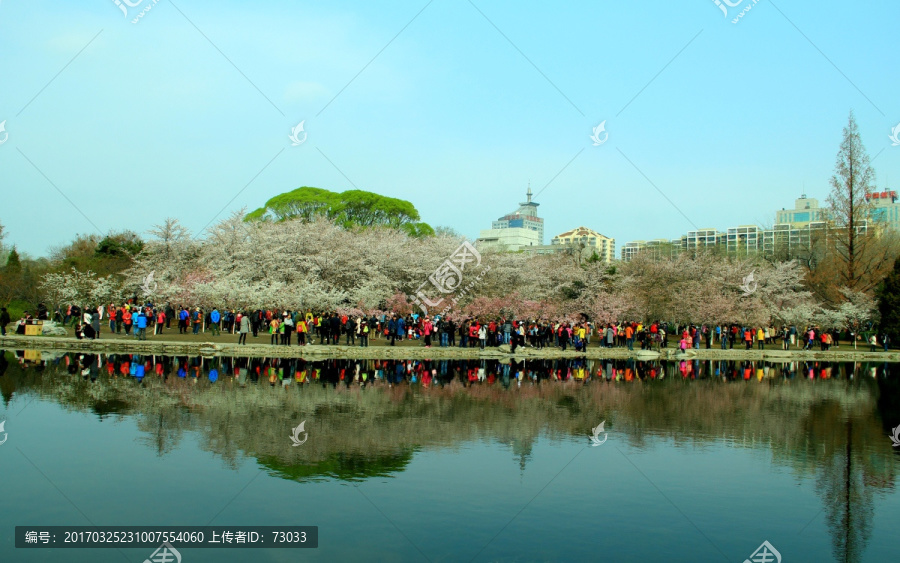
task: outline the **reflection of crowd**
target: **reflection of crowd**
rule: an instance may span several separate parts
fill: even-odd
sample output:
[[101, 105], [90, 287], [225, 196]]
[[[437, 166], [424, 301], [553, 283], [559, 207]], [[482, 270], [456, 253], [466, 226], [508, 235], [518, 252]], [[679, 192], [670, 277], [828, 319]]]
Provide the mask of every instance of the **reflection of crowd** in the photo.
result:
[[[222, 381], [245, 385], [264, 384], [283, 387], [313, 384], [333, 387], [414, 385], [426, 388], [433, 386], [460, 385], [465, 387], [500, 385], [504, 387], [561, 383], [626, 382], [672, 379], [742, 381], [772, 379], [849, 379], [858, 365], [835, 362], [789, 362], [705, 360], [643, 361], [632, 359], [611, 359], [595, 360], [580, 358], [509, 361], [481, 359], [473, 360], [357, 360], [335, 359], [310, 361], [299, 358], [248, 358], [122, 354], [100, 354], [68, 353], [54, 360], [70, 374], [88, 380], [130, 378], [142, 383], [147, 377], [165, 382], [171, 380], [207, 381], [212, 384]], [[24, 351], [15, 353], [23, 367], [36, 366], [42, 370], [47, 362], [28, 360]], [[868, 373], [869, 368], [864, 365], [858, 368]], [[883, 369], [873, 364], [872, 370]]]

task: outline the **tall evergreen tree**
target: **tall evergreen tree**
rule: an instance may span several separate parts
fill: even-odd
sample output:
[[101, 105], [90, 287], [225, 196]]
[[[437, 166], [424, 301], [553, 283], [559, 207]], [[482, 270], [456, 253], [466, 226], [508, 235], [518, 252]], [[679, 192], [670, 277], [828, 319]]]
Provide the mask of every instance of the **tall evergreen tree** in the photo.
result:
[[8, 256], [6, 266], [7, 270], [12, 271], [14, 270], [17, 271], [21, 269], [21, 265], [19, 255], [14, 245]]

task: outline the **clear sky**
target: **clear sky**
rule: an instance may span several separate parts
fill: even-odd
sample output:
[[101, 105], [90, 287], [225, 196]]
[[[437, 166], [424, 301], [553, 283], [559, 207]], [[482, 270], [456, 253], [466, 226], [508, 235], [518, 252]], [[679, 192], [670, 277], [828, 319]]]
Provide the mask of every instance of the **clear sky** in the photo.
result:
[[[674, 238], [692, 228], [773, 223], [775, 210], [790, 206], [802, 192], [825, 201], [844, 125], [852, 109], [877, 173], [878, 188], [895, 188], [900, 176], [900, 150], [888, 138], [900, 119], [900, 74], [896, 57], [900, 2], [885, 0], [865, 2], [744, 0], [725, 15], [713, 0], [543, 2], [460, 0], [369, 2], [150, 0], [124, 2], [112, 0], [0, 0], [0, 142], [0, 220], [19, 249], [37, 257], [83, 233], [128, 229], [141, 233], [171, 215], [198, 233], [211, 221], [243, 207], [253, 210], [274, 195], [305, 185], [340, 191], [357, 188], [412, 201], [432, 226], [447, 225], [472, 238], [522, 201], [529, 181], [545, 221], [545, 244], [554, 235], [582, 224], [616, 238], [618, 247], [633, 239]], [[303, 120], [305, 142], [294, 147], [288, 135]], [[604, 144], [592, 144], [592, 129], [605, 120]], [[753, 6], [736, 25], [730, 21], [748, 6]]]

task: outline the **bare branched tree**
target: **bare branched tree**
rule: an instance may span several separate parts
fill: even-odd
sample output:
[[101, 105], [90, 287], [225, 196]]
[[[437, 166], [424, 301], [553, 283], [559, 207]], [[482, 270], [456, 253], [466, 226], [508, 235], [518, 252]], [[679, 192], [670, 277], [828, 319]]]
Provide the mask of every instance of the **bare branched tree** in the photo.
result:
[[869, 197], [875, 186], [875, 174], [861, 139], [855, 117], [851, 111], [847, 125], [843, 131], [843, 139], [836, 159], [835, 172], [831, 179], [832, 190], [828, 198], [834, 250], [840, 258], [842, 285], [852, 289], [866, 289], [858, 287], [871, 276], [872, 261], [864, 259], [868, 244], [873, 235], [871, 225], [868, 224], [870, 210]]

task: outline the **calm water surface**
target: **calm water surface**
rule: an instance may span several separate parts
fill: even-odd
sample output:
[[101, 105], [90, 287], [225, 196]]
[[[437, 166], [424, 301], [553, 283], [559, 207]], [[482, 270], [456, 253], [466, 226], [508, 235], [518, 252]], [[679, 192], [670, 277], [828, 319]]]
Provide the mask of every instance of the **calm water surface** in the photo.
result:
[[[0, 561], [66, 562], [145, 561], [153, 549], [15, 549], [13, 532], [16, 525], [318, 525], [319, 549], [180, 549], [183, 562], [380, 561], [745, 561], [767, 540], [786, 561], [894, 561], [900, 544], [900, 498], [895, 489], [900, 447], [892, 447], [891, 428], [900, 425], [900, 365], [863, 363], [665, 362], [551, 360], [520, 363], [469, 361], [404, 362], [279, 360], [119, 355], [48, 354], [4, 352], [0, 364], [6, 443], [0, 445], [3, 508], [0, 512]], [[309, 439], [301, 446], [291, 446], [292, 429], [304, 420]], [[594, 446], [591, 430], [605, 422]]]

